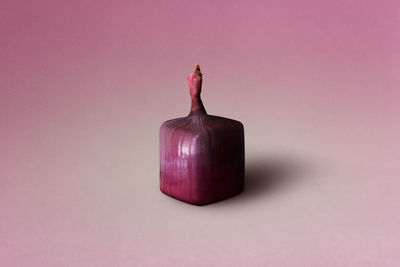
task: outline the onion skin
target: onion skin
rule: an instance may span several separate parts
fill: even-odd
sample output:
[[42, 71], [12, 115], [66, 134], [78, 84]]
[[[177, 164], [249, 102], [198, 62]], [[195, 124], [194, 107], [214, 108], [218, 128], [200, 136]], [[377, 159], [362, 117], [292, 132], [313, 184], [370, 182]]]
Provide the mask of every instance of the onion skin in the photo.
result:
[[165, 121], [160, 128], [160, 189], [163, 193], [176, 199], [196, 205], [205, 205], [231, 197], [243, 191], [244, 187], [244, 127], [239, 121], [207, 114], [200, 97], [202, 81], [202, 75], [197, 64], [193, 73], [189, 75], [188, 80], [192, 102], [191, 110], [189, 116]]

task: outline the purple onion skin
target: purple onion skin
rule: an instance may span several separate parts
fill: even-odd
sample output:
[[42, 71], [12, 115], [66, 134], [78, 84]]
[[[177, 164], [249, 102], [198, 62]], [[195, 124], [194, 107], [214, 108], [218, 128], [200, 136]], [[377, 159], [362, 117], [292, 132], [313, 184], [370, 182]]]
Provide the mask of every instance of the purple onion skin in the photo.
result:
[[[201, 86], [201, 74], [197, 64], [195, 70], [188, 79], [192, 97], [192, 109], [187, 117], [169, 120], [163, 123], [160, 129], [160, 189], [163, 193], [176, 199], [196, 205], [204, 205], [216, 202], [238, 194], [244, 190], [244, 129], [241, 122], [230, 119], [216, 116], [208, 115], [205, 110], [200, 98]], [[200, 77], [200, 82], [193, 84], [193, 80]]]

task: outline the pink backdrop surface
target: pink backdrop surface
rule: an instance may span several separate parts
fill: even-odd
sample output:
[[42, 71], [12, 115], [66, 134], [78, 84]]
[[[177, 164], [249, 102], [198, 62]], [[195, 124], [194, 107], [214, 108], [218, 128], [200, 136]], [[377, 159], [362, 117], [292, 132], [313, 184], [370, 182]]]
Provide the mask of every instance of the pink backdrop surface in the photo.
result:
[[[5, 1], [0, 5], [0, 265], [9, 267], [22, 266], [400, 266], [400, 235], [400, 6], [399, 1], [151, 1]], [[204, 74], [203, 100], [208, 113], [237, 119], [244, 123], [246, 144], [247, 190], [239, 196], [210, 206], [198, 207], [179, 202], [160, 194], [158, 187], [158, 131], [162, 121], [189, 114], [190, 101], [186, 78], [195, 63], [199, 63]]]

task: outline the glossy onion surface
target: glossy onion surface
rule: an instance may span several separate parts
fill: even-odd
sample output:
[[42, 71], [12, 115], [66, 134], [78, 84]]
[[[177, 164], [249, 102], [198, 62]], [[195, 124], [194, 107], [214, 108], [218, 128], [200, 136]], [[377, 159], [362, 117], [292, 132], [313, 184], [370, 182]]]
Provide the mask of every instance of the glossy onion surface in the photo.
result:
[[160, 188], [163, 193], [177, 199], [196, 205], [206, 205], [235, 195], [243, 191], [244, 187], [244, 131], [243, 126], [239, 121], [207, 114], [201, 101], [200, 97], [202, 77], [198, 64], [193, 73], [189, 75], [188, 80], [192, 101], [191, 113], [186, 117], [169, 120], [163, 123], [160, 129]]

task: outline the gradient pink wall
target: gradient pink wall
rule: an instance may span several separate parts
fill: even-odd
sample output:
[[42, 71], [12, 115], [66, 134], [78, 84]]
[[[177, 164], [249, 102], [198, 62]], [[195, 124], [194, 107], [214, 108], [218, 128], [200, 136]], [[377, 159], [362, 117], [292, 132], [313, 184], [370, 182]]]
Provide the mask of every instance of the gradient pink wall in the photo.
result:
[[[0, 266], [19, 266], [398, 266], [400, 262], [400, 197], [398, 193], [400, 185], [400, 6], [399, 1], [84, 1], [2, 1], [0, 11]], [[164, 120], [189, 114], [190, 101], [185, 79], [195, 63], [199, 63], [204, 73], [203, 100], [208, 113], [239, 119], [245, 124], [247, 166], [261, 168], [263, 164], [277, 160], [293, 162], [308, 171], [293, 174], [292, 182], [277, 190], [253, 190], [230, 200], [202, 208], [190, 206], [165, 197], [158, 191], [158, 128]]]

